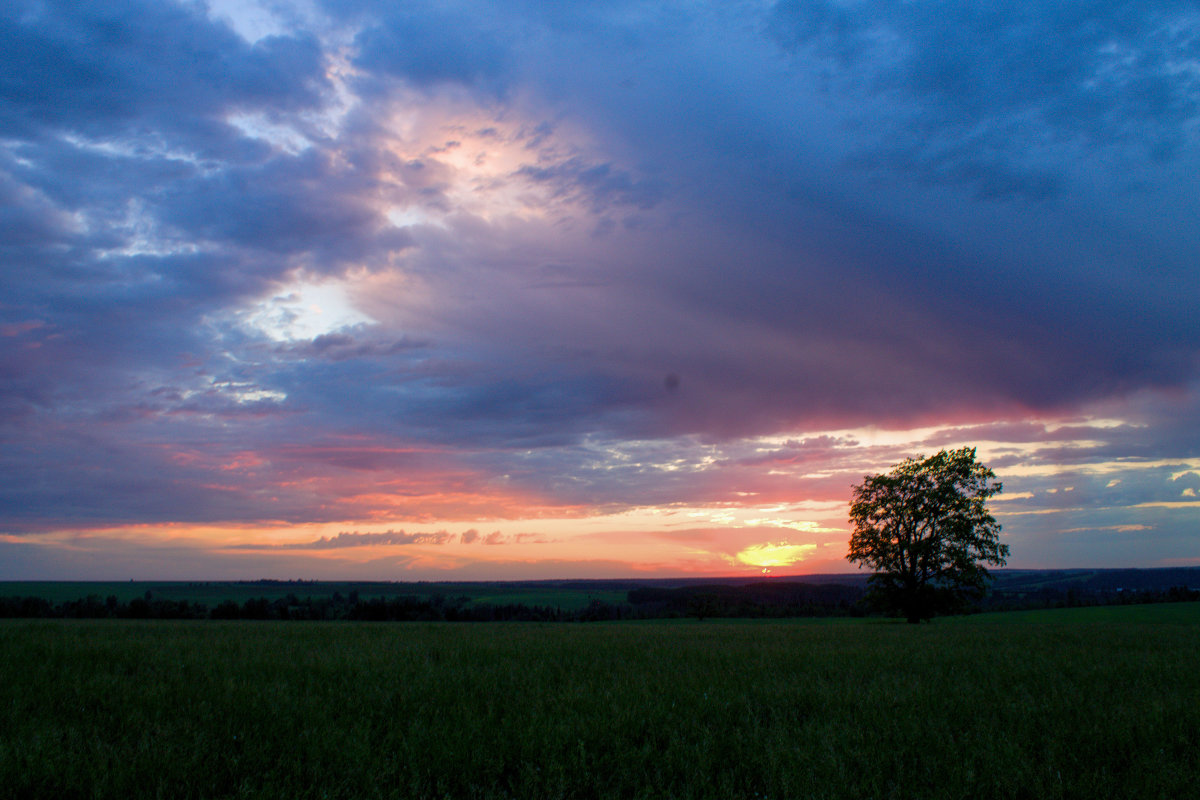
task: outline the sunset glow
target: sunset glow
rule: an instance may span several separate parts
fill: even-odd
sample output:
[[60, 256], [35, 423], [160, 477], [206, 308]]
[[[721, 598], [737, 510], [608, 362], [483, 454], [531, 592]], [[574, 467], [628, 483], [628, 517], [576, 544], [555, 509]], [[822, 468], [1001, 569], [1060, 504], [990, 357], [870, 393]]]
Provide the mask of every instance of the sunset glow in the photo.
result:
[[816, 545], [794, 545], [785, 541], [778, 543], [767, 543], [750, 546], [737, 554], [737, 560], [741, 563], [756, 567], [774, 568], [791, 566], [803, 561], [816, 549]]

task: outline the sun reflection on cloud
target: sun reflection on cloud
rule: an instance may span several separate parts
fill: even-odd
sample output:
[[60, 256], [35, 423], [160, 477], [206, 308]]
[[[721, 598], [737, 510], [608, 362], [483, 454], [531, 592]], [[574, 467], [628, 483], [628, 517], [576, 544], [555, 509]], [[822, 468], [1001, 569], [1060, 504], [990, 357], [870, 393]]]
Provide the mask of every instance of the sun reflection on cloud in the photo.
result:
[[346, 287], [339, 281], [330, 280], [319, 282], [299, 281], [284, 287], [277, 293], [256, 303], [241, 313], [242, 321], [250, 328], [278, 342], [308, 341], [322, 335], [347, 328], [374, 323], [374, 319], [356, 308], [349, 298]]
[[502, 117], [480, 107], [475, 99], [444, 92], [436, 98], [400, 90], [393, 98], [393, 110], [383, 124], [386, 133], [379, 145], [391, 156], [383, 163], [378, 179], [389, 188], [382, 212], [395, 226], [434, 225], [445, 227], [455, 218], [473, 218], [490, 224], [506, 221], [557, 220], [573, 216], [586, 201], [580, 186], [573, 184], [569, 177], [590, 166], [603, 171], [609, 167], [605, 158], [594, 156], [588, 135], [561, 122], [551, 125], [511, 108]]

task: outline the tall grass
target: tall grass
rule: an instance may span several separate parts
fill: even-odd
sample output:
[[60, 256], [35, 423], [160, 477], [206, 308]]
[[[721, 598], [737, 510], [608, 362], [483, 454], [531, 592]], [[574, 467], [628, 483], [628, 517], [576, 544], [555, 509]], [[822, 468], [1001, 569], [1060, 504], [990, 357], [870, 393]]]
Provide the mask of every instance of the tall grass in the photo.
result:
[[164, 623], [109, 621], [6, 622], [0, 625], [0, 797], [288, 797], [597, 797], [946, 797], [1186, 797], [1198, 791], [1200, 734], [1200, 613], [1168, 622], [1058, 619], [1029, 624], [974, 619], [970, 624], [809, 623], [446, 624]]

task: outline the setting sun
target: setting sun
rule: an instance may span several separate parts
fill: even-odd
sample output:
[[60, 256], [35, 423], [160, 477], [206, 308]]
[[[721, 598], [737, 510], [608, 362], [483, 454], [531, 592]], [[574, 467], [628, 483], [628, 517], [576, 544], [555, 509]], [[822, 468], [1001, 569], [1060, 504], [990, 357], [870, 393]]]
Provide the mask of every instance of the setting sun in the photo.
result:
[[793, 545], [786, 542], [776, 543], [766, 543], [750, 546], [738, 552], [736, 557], [738, 561], [744, 564], [757, 567], [768, 568], [791, 566], [806, 559], [816, 550], [816, 545], [811, 544]]

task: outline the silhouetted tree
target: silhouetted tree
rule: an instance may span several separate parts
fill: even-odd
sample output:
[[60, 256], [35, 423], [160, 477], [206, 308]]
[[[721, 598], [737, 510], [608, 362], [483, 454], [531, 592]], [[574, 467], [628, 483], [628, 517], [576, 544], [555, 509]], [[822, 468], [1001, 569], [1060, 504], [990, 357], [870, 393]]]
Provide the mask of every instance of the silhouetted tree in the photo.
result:
[[854, 486], [850, 517], [854, 526], [847, 558], [875, 570], [870, 582], [873, 598], [903, 613], [912, 624], [931, 617], [934, 613], [960, 606], [965, 599], [982, 594], [988, 575], [983, 564], [1003, 565], [1010, 549], [998, 541], [1000, 526], [986, 508], [986, 500], [1003, 489], [992, 470], [976, 461], [974, 448], [941, 451], [933, 456], [906, 459], [887, 474], [865, 476], [862, 484]]

